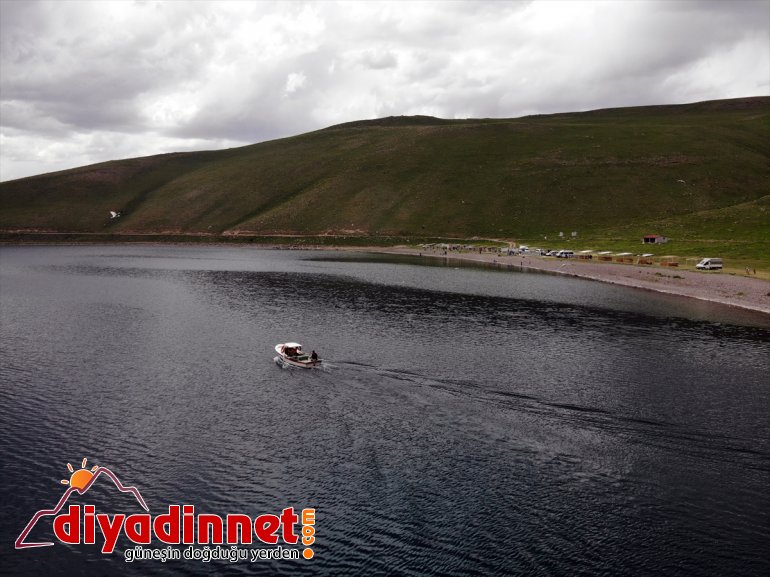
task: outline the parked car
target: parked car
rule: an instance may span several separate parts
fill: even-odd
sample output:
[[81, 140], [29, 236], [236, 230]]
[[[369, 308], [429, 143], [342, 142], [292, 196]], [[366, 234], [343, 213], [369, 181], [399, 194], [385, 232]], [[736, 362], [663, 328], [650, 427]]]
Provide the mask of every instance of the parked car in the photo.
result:
[[723, 260], [720, 258], [704, 258], [696, 265], [696, 269], [703, 270], [721, 270], [723, 267]]

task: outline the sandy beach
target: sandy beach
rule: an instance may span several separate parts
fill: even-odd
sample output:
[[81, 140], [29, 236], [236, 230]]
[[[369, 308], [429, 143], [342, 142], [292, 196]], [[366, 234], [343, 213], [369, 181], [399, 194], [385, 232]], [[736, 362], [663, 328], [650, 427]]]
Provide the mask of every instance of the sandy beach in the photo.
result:
[[405, 247], [379, 248], [371, 247], [364, 250], [371, 252], [471, 261], [554, 273], [683, 296], [730, 305], [763, 313], [770, 314], [770, 282], [761, 279], [720, 272], [705, 272], [657, 266], [644, 266], [597, 262], [573, 259], [568, 260], [536, 256], [500, 256], [493, 253], [451, 252], [446, 255], [440, 250], [423, 250]]

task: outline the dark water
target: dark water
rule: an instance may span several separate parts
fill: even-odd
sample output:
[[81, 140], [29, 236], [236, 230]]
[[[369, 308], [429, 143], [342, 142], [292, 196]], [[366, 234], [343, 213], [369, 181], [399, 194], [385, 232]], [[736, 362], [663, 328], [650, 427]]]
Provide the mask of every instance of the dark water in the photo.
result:
[[[415, 261], [355, 255], [225, 248], [113, 247], [8, 247], [0, 249], [1, 279], [0, 463], [6, 489], [0, 504], [0, 573], [33, 575], [184, 574], [453, 575], [769, 575], [770, 566], [770, 321], [761, 315], [689, 300], [561, 277], [458, 266], [418, 266]], [[123, 482], [137, 486], [155, 515], [171, 504], [193, 503], [199, 512], [260, 514], [314, 506], [317, 513], [315, 559], [229, 563], [225, 561], [124, 562], [125, 536], [112, 556], [86, 545], [13, 550], [14, 541], [36, 510], [54, 505], [65, 489], [59, 482], [84, 457], [117, 473]], [[324, 371], [281, 370], [273, 362], [275, 343], [296, 339], [319, 352], [331, 365]], [[136, 502], [101, 482], [79, 500], [95, 503], [100, 512], [139, 512]], [[50, 520], [35, 528], [35, 539], [50, 538]]]

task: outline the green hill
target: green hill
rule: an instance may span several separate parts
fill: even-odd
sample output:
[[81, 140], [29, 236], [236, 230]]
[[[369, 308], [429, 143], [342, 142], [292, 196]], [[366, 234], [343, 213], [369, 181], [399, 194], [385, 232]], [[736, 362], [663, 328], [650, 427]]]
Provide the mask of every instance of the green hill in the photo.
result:
[[[429, 117], [398, 117], [348, 123], [289, 138], [228, 150], [170, 154], [110, 162], [0, 183], [0, 230], [125, 234], [130, 233], [256, 235], [295, 234], [303, 235], [350, 234], [371, 236], [533, 238], [578, 230], [580, 237], [637, 237], [642, 232], [656, 232], [677, 239], [704, 239], [764, 243], [770, 235], [770, 96], [680, 105], [628, 108], [505, 119], [445, 120]], [[110, 220], [109, 210], [122, 211], [122, 218]]]

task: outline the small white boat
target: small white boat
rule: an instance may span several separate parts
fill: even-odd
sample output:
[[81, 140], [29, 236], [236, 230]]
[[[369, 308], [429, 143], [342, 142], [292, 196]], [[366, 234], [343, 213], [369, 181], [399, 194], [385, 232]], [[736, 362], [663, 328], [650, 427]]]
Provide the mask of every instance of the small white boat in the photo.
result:
[[276, 345], [275, 349], [279, 356], [274, 361], [285, 366], [292, 366], [302, 368], [308, 368], [321, 367], [322, 361], [316, 356], [314, 357], [302, 351], [302, 347], [299, 343], [289, 342]]

